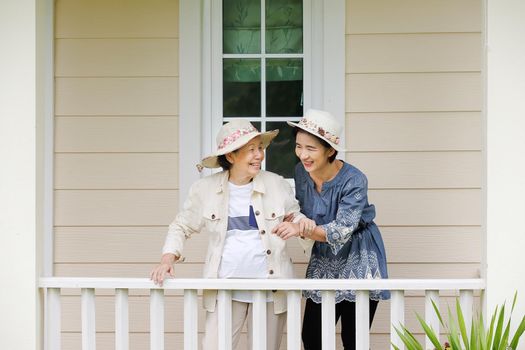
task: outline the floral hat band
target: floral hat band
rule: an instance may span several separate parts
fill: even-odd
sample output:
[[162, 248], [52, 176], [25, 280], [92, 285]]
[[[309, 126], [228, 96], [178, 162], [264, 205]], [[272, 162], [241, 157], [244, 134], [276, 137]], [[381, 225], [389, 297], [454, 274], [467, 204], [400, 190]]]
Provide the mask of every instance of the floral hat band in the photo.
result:
[[225, 138], [221, 142], [218, 147], [218, 150], [220, 150], [227, 146], [231, 144], [241, 137], [247, 135], [251, 133], [256, 133], [258, 132], [250, 123], [250, 127], [238, 129], [236, 130]]
[[299, 122], [298, 124], [309, 130], [310, 132], [315, 134], [316, 133], [332, 142], [337, 145], [339, 145], [340, 139], [338, 136], [334, 135], [328, 131], [326, 131], [321, 127], [319, 126], [314, 122], [306, 118], [302, 118]]
[[236, 119], [223, 125], [220, 129], [216, 138], [217, 148], [216, 152], [204, 158], [197, 166], [200, 172], [202, 167], [211, 168], [219, 168], [218, 157], [234, 151], [242, 147], [255, 137], [260, 136], [261, 138], [263, 148], [266, 148], [277, 135], [279, 130], [275, 130], [262, 133], [257, 130], [248, 120], [242, 119]]
[[298, 123], [286, 122], [291, 126], [301, 129], [326, 142], [337, 151], [343, 152], [345, 150], [340, 146], [341, 142], [342, 127], [334, 116], [325, 111], [313, 109], [308, 109], [302, 118]]

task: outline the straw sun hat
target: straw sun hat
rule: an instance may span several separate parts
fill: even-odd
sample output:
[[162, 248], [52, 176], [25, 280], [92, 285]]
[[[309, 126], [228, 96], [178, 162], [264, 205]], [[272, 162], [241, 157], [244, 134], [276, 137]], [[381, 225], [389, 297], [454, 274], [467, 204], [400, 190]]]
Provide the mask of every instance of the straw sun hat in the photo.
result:
[[217, 147], [217, 151], [214, 153], [204, 158], [201, 163], [206, 168], [219, 168], [218, 157], [234, 151], [245, 145], [252, 139], [261, 135], [262, 145], [265, 149], [277, 135], [280, 130], [275, 130], [262, 133], [257, 130], [249, 121], [242, 119], [236, 119], [223, 125], [219, 131], [216, 139]]
[[338, 122], [335, 117], [328, 112], [314, 109], [308, 109], [301, 120], [297, 123], [287, 122], [290, 126], [299, 128], [325, 141], [338, 152], [342, 152], [346, 151], [340, 146], [340, 138], [342, 130], [342, 126]]

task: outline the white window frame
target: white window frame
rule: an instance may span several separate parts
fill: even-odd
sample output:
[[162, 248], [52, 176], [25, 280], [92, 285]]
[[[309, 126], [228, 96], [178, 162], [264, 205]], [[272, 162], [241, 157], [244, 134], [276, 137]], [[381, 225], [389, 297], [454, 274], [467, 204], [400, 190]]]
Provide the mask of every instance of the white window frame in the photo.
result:
[[[222, 123], [222, 0], [180, 0], [180, 110], [179, 117], [180, 203], [182, 204], [191, 184], [201, 176], [210, 173], [206, 171], [199, 174], [194, 168], [202, 158], [215, 150], [215, 136]], [[304, 109], [315, 108], [330, 111], [345, 127], [345, 0], [303, 0], [303, 33], [304, 69], [303, 73]], [[341, 147], [345, 146], [344, 129], [341, 140]]]

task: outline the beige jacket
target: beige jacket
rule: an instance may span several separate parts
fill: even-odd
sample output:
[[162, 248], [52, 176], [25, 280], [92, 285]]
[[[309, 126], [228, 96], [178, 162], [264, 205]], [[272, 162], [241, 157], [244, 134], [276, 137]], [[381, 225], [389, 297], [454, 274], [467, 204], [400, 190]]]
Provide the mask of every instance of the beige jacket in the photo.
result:
[[[185, 240], [195, 233], [207, 233], [209, 237], [203, 276], [205, 278], [217, 278], [227, 229], [229, 204], [228, 197], [228, 171], [222, 171], [199, 180], [192, 185], [183, 209], [170, 224], [163, 249], [163, 254], [170, 253], [182, 257]], [[253, 180], [252, 204], [264, 249], [271, 253], [267, 255], [268, 269], [268, 278], [294, 278], [292, 262], [286, 251], [285, 241], [271, 232], [276, 225], [281, 222], [286, 214], [294, 213], [294, 222], [298, 221], [305, 216], [300, 213], [300, 208], [291, 187], [283, 177], [270, 172], [261, 171]], [[274, 294], [274, 311], [278, 314], [286, 311], [286, 294], [277, 290]], [[207, 290], [203, 292], [205, 309], [211, 312], [215, 310], [216, 298], [216, 291]], [[305, 249], [311, 249], [311, 242], [300, 239]]]

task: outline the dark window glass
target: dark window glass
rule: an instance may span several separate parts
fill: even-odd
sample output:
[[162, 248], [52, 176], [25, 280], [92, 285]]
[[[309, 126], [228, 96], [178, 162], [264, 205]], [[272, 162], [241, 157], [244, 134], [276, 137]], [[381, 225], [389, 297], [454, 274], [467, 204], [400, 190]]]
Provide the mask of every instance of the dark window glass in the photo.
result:
[[293, 134], [293, 128], [285, 122], [267, 122], [267, 130], [279, 129], [280, 131], [278, 135], [270, 145], [266, 152], [266, 169], [276, 173], [286, 178], [294, 178], [294, 168], [297, 162], [299, 161], [295, 154], [295, 138]]
[[273, 116], [301, 116], [303, 112], [303, 60], [299, 58], [289, 58], [285, 59], [267, 59], [266, 64], [266, 115], [270, 117]]
[[257, 117], [261, 115], [261, 80], [260, 59], [223, 59], [223, 117]]

